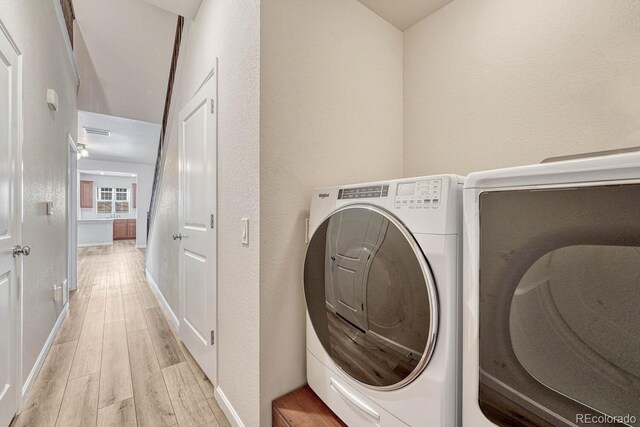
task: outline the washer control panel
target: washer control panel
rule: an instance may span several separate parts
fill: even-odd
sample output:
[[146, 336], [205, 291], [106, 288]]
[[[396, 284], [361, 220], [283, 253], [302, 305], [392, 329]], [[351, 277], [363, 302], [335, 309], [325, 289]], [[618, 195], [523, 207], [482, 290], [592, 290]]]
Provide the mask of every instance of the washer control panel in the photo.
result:
[[348, 188], [340, 189], [338, 193], [338, 200], [347, 199], [374, 198], [388, 197], [389, 185], [374, 185], [372, 186], [365, 186]]
[[396, 195], [394, 202], [394, 208], [406, 207], [414, 209], [424, 209], [437, 208], [441, 205], [442, 187], [442, 179], [432, 179], [412, 182], [400, 183], [398, 185]]

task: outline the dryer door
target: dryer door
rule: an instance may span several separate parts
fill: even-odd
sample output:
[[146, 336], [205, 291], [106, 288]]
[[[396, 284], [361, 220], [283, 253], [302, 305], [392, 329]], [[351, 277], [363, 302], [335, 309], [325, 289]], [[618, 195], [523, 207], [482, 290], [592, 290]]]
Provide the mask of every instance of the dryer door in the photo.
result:
[[566, 188], [529, 189], [485, 192], [480, 195], [479, 359], [480, 381], [478, 394], [480, 407], [491, 421], [502, 426], [570, 426], [587, 424], [640, 426], [640, 183]]
[[437, 329], [438, 310], [436, 290], [431, 272], [424, 256], [415, 240], [402, 223], [389, 213], [379, 208], [367, 205], [351, 205], [335, 212], [318, 227], [307, 249], [304, 272], [305, 297], [312, 324], [320, 341], [337, 366], [354, 379], [370, 387], [394, 390], [411, 382], [426, 366], [434, 348]]

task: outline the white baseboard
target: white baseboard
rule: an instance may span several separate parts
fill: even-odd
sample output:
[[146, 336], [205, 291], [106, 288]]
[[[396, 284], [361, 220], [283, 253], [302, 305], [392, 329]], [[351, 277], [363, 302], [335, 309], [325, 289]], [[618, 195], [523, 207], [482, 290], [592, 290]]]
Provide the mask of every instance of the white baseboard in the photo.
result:
[[241, 419], [225, 395], [220, 387], [216, 387], [214, 395], [220, 407], [223, 411], [231, 425], [235, 427], [245, 427]]
[[163, 310], [167, 316], [172, 322], [177, 331], [179, 328], [179, 322], [177, 317], [164, 297], [157, 284], [147, 269], [145, 269], [145, 273], [147, 278], [150, 283], [153, 290], [156, 295], [161, 303]]
[[146, 249], [147, 247], [147, 245], [136, 245], [136, 248], [139, 249]]
[[113, 242], [103, 242], [101, 243], [88, 243], [78, 244], [77, 247], [92, 247], [105, 246], [109, 246], [113, 245]]
[[23, 407], [27, 399], [29, 393], [38, 376], [46, 358], [61, 326], [68, 312], [69, 304], [67, 303], [58, 317], [37, 359], [35, 364], [30, 373], [22, 388], [21, 408]]

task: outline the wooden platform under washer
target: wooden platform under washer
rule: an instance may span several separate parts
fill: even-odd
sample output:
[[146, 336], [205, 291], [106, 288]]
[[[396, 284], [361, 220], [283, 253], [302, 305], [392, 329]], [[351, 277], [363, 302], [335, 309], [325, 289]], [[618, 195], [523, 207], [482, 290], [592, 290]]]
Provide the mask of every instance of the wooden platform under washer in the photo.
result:
[[273, 427], [291, 427], [302, 426], [325, 427], [347, 427], [324, 403], [313, 391], [308, 385], [306, 385], [298, 389], [273, 401]]

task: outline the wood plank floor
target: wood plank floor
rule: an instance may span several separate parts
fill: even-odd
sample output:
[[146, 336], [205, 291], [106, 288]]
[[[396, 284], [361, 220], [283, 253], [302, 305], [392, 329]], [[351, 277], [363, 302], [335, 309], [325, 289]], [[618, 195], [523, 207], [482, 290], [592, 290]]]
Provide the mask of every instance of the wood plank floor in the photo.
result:
[[117, 241], [113, 246], [82, 248], [78, 250], [78, 289], [70, 294], [69, 312], [58, 334], [22, 412], [13, 422], [11, 426], [47, 427], [90, 426], [111, 427], [126, 426], [153, 427], [190, 426], [231, 427], [213, 396], [214, 388], [177, 337], [177, 333], [166, 319], [160, 306], [144, 275], [144, 252], [135, 248], [133, 241]]

